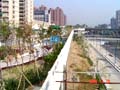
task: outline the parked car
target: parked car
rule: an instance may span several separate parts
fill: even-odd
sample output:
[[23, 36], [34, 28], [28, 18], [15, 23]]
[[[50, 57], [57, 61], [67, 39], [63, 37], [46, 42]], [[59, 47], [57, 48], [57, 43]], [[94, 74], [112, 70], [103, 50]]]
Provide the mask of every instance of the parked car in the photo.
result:
[[111, 55], [110, 53], [109, 56], [113, 57], [112, 53]]

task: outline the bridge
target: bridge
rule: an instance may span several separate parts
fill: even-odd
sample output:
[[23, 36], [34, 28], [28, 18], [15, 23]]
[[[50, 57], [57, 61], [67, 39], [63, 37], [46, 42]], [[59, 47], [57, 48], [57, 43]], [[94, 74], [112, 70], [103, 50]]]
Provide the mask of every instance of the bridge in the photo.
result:
[[87, 39], [92, 40], [98, 40], [111, 41], [120, 41], [120, 38], [113, 38], [101, 37], [93, 37], [89, 36], [91, 37], [86, 36]]
[[100, 31], [104, 30], [103, 31], [105, 30], [112, 31], [110, 30], [115, 31], [119, 31], [120, 29], [115, 29], [103, 28], [85, 28], [85, 31], [97, 31], [95, 30]]
[[[69, 36], [63, 48], [58, 56], [58, 57], [54, 64], [48, 73], [48, 75], [40, 90], [54, 90], [52, 89], [57, 90], [64, 90], [64, 84], [61, 82], [55, 82], [58, 81], [64, 81], [64, 74], [62, 73], [55, 73], [58, 72], [64, 72], [65, 70], [67, 60], [70, 48], [70, 45], [74, 35], [74, 29]], [[99, 46], [96, 47], [94, 43], [93, 45], [92, 42], [88, 41], [92, 39], [92, 40], [95, 39], [96, 41], [96, 38], [93, 37], [88, 38], [88, 36], [86, 42], [90, 44], [91, 45], [90, 47], [94, 49], [96, 52], [96, 53], [100, 54], [104, 59], [105, 57], [105, 60], [118, 72], [116, 73], [120, 73], [120, 62], [119, 64], [117, 60], [115, 64], [114, 59], [114, 57], [110, 57], [108, 54], [106, 57], [105, 52], [107, 52], [103, 49], [101, 49], [103, 51], [98, 50], [98, 47], [101, 48], [100, 46]], [[120, 39], [118, 38], [100, 38], [98, 37], [97, 39], [99, 40], [103, 39], [104, 40], [117, 40], [119, 41]], [[114, 72], [110, 72], [113, 73], [114, 75]], [[108, 87], [107, 84], [106, 87]], [[95, 73], [94, 71], [93, 73]], [[100, 73], [99, 71], [98, 73]]]
[[72, 41], [74, 33], [74, 31], [72, 31], [67, 40], [63, 48], [58, 56], [58, 57], [54, 64], [48, 73], [48, 75], [44, 83], [43, 84], [43, 85], [40, 90], [54, 90], [52, 89], [57, 90], [63, 90], [64, 86], [62, 82], [55, 82], [58, 81], [64, 81], [63, 74], [64, 73], [56, 73], [56, 71], [63, 72], [64, 72], [66, 66], [67, 58], [69, 53], [71, 41]]

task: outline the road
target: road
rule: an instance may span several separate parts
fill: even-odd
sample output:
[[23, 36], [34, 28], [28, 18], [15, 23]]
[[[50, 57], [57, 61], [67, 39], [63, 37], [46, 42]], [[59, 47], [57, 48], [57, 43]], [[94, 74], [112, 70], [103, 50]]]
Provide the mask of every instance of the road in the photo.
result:
[[[114, 62], [114, 57], [109, 56], [109, 52], [107, 51], [102, 47], [100, 47], [99, 43], [97, 46], [95, 42], [96, 41], [89, 41], [87, 42], [93, 46], [90, 46], [89, 50], [90, 56], [91, 57], [93, 61], [95, 66], [99, 72], [108, 73], [112, 73], [110, 74], [103, 74], [99, 75], [101, 76], [103, 80], [108, 79], [112, 82], [120, 82], [120, 72], [117, 71], [119, 70], [117, 70], [109, 63], [108, 62], [105, 58], [106, 57], [102, 57], [105, 55], [108, 59], [109, 57], [109, 59], [113, 64]], [[108, 85], [107, 83], [107, 87], [111, 88], [111, 90], [120, 90], [120, 84], [112, 84]], [[102, 54], [101, 56], [100, 53], [97, 52], [97, 51], [102, 52], [101, 54]]]

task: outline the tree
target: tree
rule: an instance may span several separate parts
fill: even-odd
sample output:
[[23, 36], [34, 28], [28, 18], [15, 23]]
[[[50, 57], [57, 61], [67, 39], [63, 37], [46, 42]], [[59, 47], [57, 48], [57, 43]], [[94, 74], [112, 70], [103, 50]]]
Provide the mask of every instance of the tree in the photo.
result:
[[65, 27], [65, 30], [67, 31], [67, 35], [68, 37], [71, 32], [73, 27], [73, 26], [69, 25]]
[[11, 33], [9, 29], [9, 24], [5, 22], [4, 22], [0, 24], [0, 34], [2, 38], [2, 40], [6, 45], [6, 42], [9, 37]]

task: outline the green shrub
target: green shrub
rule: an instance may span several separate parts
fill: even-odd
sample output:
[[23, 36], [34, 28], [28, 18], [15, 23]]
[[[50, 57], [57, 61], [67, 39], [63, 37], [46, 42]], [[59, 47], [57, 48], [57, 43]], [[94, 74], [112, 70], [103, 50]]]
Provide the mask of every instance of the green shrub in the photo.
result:
[[[103, 84], [99, 84], [99, 90], [107, 90], [105, 85]], [[103, 81], [102, 80], [99, 74], [96, 74], [96, 80], [99, 82]]]
[[[31, 84], [35, 84], [40, 82], [41, 81], [45, 80], [46, 76], [47, 76], [48, 72], [51, 68], [57, 58], [58, 54], [59, 54], [61, 49], [62, 49], [63, 45], [64, 44], [58, 44], [60, 45], [56, 46], [56, 49], [51, 53], [44, 57], [45, 63], [43, 68], [41, 72], [40, 68], [26, 70], [24, 73], [27, 78], [31, 83]], [[14, 78], [10, 78], [10, 79], [5, 80], [5, 89], [8, 90], [16, 90], [18, 86], [19, 82], [19, 80]], [[30, 85], [24, 77], [22, 77], [22, 78], [19, 90], [22, 90], [26, 88]]]
[[93, 64], [92, 60], [88, 57], [87, 58], [88, 62], [92, 67], [93, 65]]
[[5, 80], [5, 89], [8, 90], [17, 90], [18, 85], [19, 81], [17, 79], [13, 78], [8, 78], [10, 79]]

